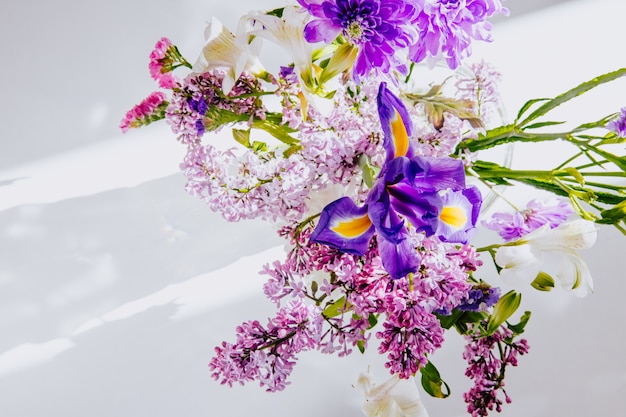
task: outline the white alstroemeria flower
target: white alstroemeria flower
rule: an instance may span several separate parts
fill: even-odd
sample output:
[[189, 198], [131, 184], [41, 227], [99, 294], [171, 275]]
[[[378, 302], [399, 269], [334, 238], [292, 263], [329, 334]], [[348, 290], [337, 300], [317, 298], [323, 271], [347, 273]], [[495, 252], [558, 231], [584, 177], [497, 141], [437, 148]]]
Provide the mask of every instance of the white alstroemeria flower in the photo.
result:
[[313, 47], [304, 37], [304, 28], [309, 19], [309, 14], [303, 9], [291, 5], [284, 7], [282, 17], [254, 12], [250, 13], [247, 17], [253, 24], [254, 29], [248, 33], [263, 38], [275, 43], [287, 50], [304, 84], [311, 87], [314, 73], [312, 58]]
[[261, 44], [260, 39], [248, 36], [243, 32], [244, 22], [240, 21], [237, 36], [231, 32], [216, 18], [212, 17], [205, 30], [206, 43], [199, 57], [193, 66], [192, 71], [200, 73], [215, 69], [222, 68], [227, 70], [222, 87], [225, 93], [229, 93], [244, 70], [259, 74], [263, 69], [258, 59], [258, 54]]
[[357, 386], [365, 393], [365, 403], [363, 407], [364, 414], [368, 417], [428, 417], [428, 413], [421, 401], [418, 389], [413, 379], [400, 379], [396, 374], [384, 383], [380, 385], [373, 384], [369, 374], [363, 373], [358, 377]]
[[576, 250], [591, 248], [595, 244], [597, 237], [597, 231], [594, 223], [587, 220], [580, 219], [564, 223], [553, 229], [546, 225], [530, 233], [509, 245], [498, 248], [495, 257], [495, 261], [502, 269], [500, 275], [503, 281], [510, 284], [531, 283], [544, 268], [546, 262], [550, 256], [560, 258], [561, 267], [555, 275], [563, 288], [570, 290], [578, 297], [583, 297], [593, 290], [593, 282], [591, 274], [585, 262]]

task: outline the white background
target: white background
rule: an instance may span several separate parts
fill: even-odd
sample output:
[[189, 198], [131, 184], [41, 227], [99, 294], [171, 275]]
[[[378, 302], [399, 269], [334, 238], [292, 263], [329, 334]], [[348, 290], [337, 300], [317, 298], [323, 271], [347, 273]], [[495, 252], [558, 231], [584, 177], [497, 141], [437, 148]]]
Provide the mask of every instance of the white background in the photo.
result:
[[[214, 346], [234, 336], [234, 327], [242, 321], [272, 315], [272, 306], [261, 295], [262, 278], [255, 275], [262, 264], [281, 257], [280, 243], [268, 225], [252, 222], [229, 224], [183, 191], [184, 178], [176, 170], [184, 151], [163, 124], [121, 136], [116, 126], [126, 110], [156, 88], [147, 71], [147, 57], [157, 38], [169, 36], [192, 61], [202, 45], [205, 22], [214, 15], [233, 28], [238, 16], [249, 9], [275, 7], [280, 1], [148, 1], [114, 2], [42, 1], [0, 5], [0, 27], [2, 43], [0, 137], [0, 416], [277, 416], [360, 416], [360, 395], [351, 385], [368, 365], [380, 380], [386, 377], [373, 348], [365, 357], [334, 358], [313, 351], [303, 355], [285, 392], [269, 395], [255, 385], [228, 389], [211, 380], [207, 366]], [[596, 281], [596, 293], [582, 300], [568, 294], [525, 291], [522, 309], [534, 310], [526, 333], [532, 349], [508, 375], [507, 388], [514, 402], [504, 408], [503, 416], [619, 416], [626, 407], [626, 349], [623, 258], [625, 238], [609, 228], [601, 227], [597, 247], [584, 253]], [[571, 1], [525, 14], [529, 2], [509, 1], [514, 17], [496, 20], [493, 44], [474, 46], [474, 58], [487, 58], [504, 73], [502, 92], [512, 115], [526, 99], [557, 94], [578, 83], [625, 65], [620, 27], [626, 8], [620, 1]], [[434, 360], [454, 393], [447, 401], [423, 397], [432, 417], [464, 416], [461, 393], [467, 389], [459, 340], [452, 337]], [[622, 81], [596, 92], [561, 110], [561, 118], [589, 121], [626, 105], [626, 87]], [[539, 152], [518, 146], [514, 166], [551, 164], [560, 149], [548, 147]], [[526, 191], [508, 196], [521, 201], [532, 195]]]

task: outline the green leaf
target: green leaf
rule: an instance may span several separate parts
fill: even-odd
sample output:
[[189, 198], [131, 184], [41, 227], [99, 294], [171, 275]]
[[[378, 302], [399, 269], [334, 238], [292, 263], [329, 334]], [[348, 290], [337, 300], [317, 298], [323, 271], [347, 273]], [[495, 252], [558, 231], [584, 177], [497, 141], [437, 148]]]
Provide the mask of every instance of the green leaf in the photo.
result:
[[626, 74], [626, 68], [621, 68], [621, 69], [605, 74], [583, 83], [548, 101], [533, 112], [517, 125], [523, 126], [535, 119], [546, 114], [551, 110], [572, 99], [598, 86], [621, 77]]
[[375, 327], [378, 322], [378, 316], [374, 314], [370, 313], [368, 317], [369, 327], [369, 329]]
[[579, 184], [580, 186], [584, 187], [585, 183], [585, 180], [582, 174], [576, 169], [572, 167], [569, 167], [562, 170], [568, 173], [573, 177], [574, 177]]
[[521, 295], [512, 290], [511, 290], [499, 299], [494, 307], [493, 312], [489, 319], [487, 326], [487, 335], [491, 335], [510, 317], [515, 313], [521, 302]]
[[566, 122], [560, 121], [562, 122], [549, 121], [545, 121], [547, 122], [540, 122], [526, 126], [524, 129], [533, 129], [549, 126], [564, 124]]
[[535, 99], [532, 99], [527, 101], [520, 109], [517, 115], [516, 121], [520, 119], [523, 114], [532, 106], [537, 103], [544, 101], [548, 101], [551, 99], [549, 98], [539, 98]]
[[537, 276], [531, 284], [532, 287], [540, 291], [545, 291], [547, 292], [552, 290], [555, 286], [555, 282], [553, 278], [548, 274], [544, 272], [539, 272]]
[[356, 344], [357, 347], [362, 354], [365, 353], [365, 342], [362, 340], [358, 340]]
[[241, 144], [247, 148], [251, 148], [250, 139], [250, 135], [251, 129], [234, 129], [233, 127], [232, 132], [233, 136], [236, 141]]
[[421, 384], [426, 392], [433, 397], [438, 398], [447, 398], [450, 394], [450, 389], [447, 383], [444, 382], [441, 378], [439, 372], [435, 366], [429, 361], [425, 366], [420, 368], [421, 378]]
[[520, 335], [524, 332], [526, 324], [527, 324], [531, 316], [531, 312], [529, 311], [525, 311], [523, 315], [521, 317], [519, 323], [514, 325], [512, 324], [507, 323], [507, 327], [515, 334], [513, 335]]
[[352, 309], [352, 306], [346, 301], [345, 297], [341, 297], [341, 298], [326, 306], [322, 313], [325, 317], [329, 318], [336, 317]]

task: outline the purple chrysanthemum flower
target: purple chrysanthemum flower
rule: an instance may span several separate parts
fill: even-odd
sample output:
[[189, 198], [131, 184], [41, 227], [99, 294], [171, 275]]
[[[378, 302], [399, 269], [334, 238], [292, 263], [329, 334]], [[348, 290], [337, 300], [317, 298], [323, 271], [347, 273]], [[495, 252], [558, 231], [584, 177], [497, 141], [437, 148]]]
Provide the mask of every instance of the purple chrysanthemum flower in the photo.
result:
[[353, 78], [358, 79], [366, 75], [372, 70], [387, 73], [393, 67], [402, 72], [406, 72], [405, 62], [397, 57], [396, 52], [408, 47], [417, 41], [417, 31], [415, 27], [415, 20], [420, 10], [418, 1], [395, 0], [297, 0], [315, 18], [305, 26], [305, 38], [310, 42], [322, 42], [330, 43], [341, 34], [360, 49], [353, 68]]
[[609, 122], [606, 127], [610, 130], [616, 133], [620, 138], [626, 138], [626, 107], [621, 109], [621, 113], [614, 119]]
[[485, 20], [499, 13], [507, 15], [509, 10], [503, 7], [500, 0], [426, 0], [417, 21], [419, 32], [419, 40], [410, 48], [410, 58], [415, 62], [420, 62], [426, 58], [444, 59], [449, 67], [453, 69], [457, 68], [463, 59], [469, 56], [471, 52], [470, 46], [473, 39], [487, 41], [491, 40], [490, 34], [491, 24]]

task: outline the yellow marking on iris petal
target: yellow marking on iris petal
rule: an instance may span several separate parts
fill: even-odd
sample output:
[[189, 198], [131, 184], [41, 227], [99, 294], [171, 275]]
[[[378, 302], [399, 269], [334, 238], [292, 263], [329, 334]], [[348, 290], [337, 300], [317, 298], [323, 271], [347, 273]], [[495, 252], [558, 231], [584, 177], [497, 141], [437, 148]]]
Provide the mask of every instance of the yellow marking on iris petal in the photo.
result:
[[331, 230], [340, 235], [347, 238], [353, 238], [361, 235], [367, 231], [372, 224], [367, 214], [348, 220], [344, 221], [340, 221], [333, 227], [331, 227]]
[[460, 228], [465, 225], [468, 219], [465, 211], [458, 207], [450, 206], [444, 206], [438, 218], [443, 222], [455, 228]]
[[406, 156], [408, 151], [409, 145], [408, 133], [405, 125], [399, 112], [396, 109], [395, 113], [395, 117], [390, 121], [391, 127], [391, 131], [393, 138], [395, 149], [395, 157]]

